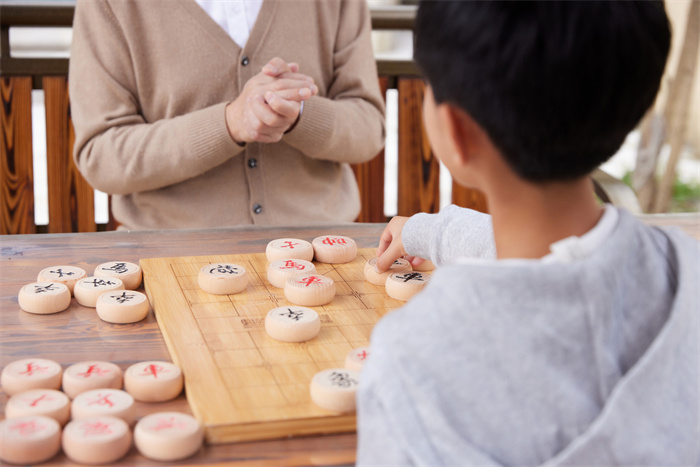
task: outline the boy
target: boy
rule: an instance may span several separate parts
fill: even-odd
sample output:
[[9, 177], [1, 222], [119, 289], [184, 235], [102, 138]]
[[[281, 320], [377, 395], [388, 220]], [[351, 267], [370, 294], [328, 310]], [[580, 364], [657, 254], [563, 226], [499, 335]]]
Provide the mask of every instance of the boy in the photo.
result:
[[400, 255], [428, 258], [441, 265], [426, 288], [401, 309], [384, 317], [372, 331], [372, 354], [363, 372], [358, 401], [358, 465], [695, 465], [700, 458], [698, 412], [698, 243], [678, 232], [647, 227], [626, 211], [597, 204], [588, 174], [616, 151], [654, 100], [665, 65], [671, 36], [662, 2], [494, 2], [430, 1], [421, 3], [417, 16], [415, 58], [428, 83], [424, 106], [425, 125], [435, 153], [459, 183], [482, 190], [488, 196], [491, 217], [451, 206], [439, 214], [394, 219], [385, 229], [378, 251], [381, 271]]

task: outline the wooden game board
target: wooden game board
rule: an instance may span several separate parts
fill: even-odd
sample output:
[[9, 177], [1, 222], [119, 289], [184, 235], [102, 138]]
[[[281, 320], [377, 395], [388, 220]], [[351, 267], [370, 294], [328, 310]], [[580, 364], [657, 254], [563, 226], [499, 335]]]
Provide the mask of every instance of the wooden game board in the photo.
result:
[[[375, 249], [361, 249], [355, 262], [335, 265], [315, 263], [319, 273], [334, 279], [338, 293], [331, 303], [322, 307], [314, 307], [321, 317], [321, 331], [315, 339], [304, 343], [283, 343], [269, 337], [264, 330], [264, 319], [270, 309], [291, 304], [285, 298], [282, 290], [269, 285], [266, 275], [268, 263], [264, 253], [252, 254], [144, 259], [140, 261], [144, 275], [144, 285], [173, 361], [182, 368], [185, 378], [186, 395], [193, 413], [205, 425], [207, 441], [211, 443], [266, 439], [309, 434], [350, 432], [355, 430], [355, 414], [334, 414], [318, 407], [310, 400], [309, 387], [313, 375], [324, 368], [343, 367], [345, 358], [351, 349], [368, 345], [372, 327], [383, 314], [404, 304], [387, 296], [383, 288], [364, 281], [363, 269], [366, 261], [375, 255]], [[214, 262], [234, 263], [246, 267], [251, 282], [243, 293], [225, 296], [210, 295], [200, 290], [197, 279], [199, 268]]]

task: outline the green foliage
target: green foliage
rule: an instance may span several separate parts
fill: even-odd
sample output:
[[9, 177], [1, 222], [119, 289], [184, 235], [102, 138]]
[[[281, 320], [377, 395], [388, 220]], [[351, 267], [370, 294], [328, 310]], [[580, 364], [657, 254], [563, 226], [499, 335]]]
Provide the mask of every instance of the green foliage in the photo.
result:
[[[673, 186], [671, 203], [669, 212], [698, 212], [700, 209], [700, 183], [694, 182], [686, 183], [676, 179]], [[632, 186], [632, 172], [627, 171], [622, 178], [622, 181], [630, 187]]]

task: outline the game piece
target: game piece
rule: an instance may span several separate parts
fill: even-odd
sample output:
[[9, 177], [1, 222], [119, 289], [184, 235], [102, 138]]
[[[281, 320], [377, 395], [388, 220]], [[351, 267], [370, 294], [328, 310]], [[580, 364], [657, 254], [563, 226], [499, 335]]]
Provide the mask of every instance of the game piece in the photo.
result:
[[435, 270], [436, 266], [435, 265], [432, 261], [425, 259], [427, 260], [423, 261], [420, 265], [413, 267], [413, 270], [421, 272], [427, 272]]
[[57, 390], [61, 388], [61, 383], [62, 369], [59, 364], [51, 360], [36, 358], [24, 359], [15, 361], [5, 366], [0, 375], [0, 383], [5, 393], [10, 396], [25, 391], [33, 389], [53, 389]]
[[37, 278], [37, 282], [56, 282], [61, 283], [67, 286], [71, 294], [73, 294], [73, 290], [76, 283], [81, 279], [86, 277], [87, 275], [85, 270], [81, 268], [73, 266], [54, 266], [46, 268], [39, 272]]
[[316, 273], [316, 268], [314, 264], [308, 261], [296, 259], [282, 259], [271, 263], [267, 270], [267, 277], [270, 284], [278, 288], [284, 288], [287, 279], [293, 275], [303, 273], [312, 274]]
[[247, 287], [248, 281], [248, 277], [246, 269], [242, 266], [236, 264], [224, 263], [212, 263], [201, 268], [198, 277], [198, 283], [200, 288], [205, 292], [218, 295], [227, 295], [239, 293]]
[[18, 295], [18, 302], [21, 309], [29, 313], [38, 314], [51, 314], [63, 311], [69, 307], [71, 299], [71, 294], [69, 289], [66, 285], [55, 282], [35, 282], [22, 287]]
[[331, 302], [335, 296], [336, 288], [333, 280], [325, 276], [313, 274], [301, 274], [290, 277], [287, 281], [284, 288], [284, 295], [291, 303], [302, 306], [320, 306]]
[[102, 293], [118, 290], [125, 290], [124, 284], [120, 279], [113, 277], [97, 277], [91, 276], [82, 279], [77, 282], [74, 289], [74, 295], [78, 303], [83, 306], [95, 308], [97, 300]]
[[126, 391], [130, 393], [136, 400], [143, 402], [160, 402], [173, 399], [179, 395], [183, 387], [183, 380], [182, 373], [179, 367], [171, 363], [163, 361], [146, 361], [134, 364], [127, 368], [124, 375], [124, 383]]
[[93, 275], [96, 277], [115, 277], [121, 279], [126, 290], [135, 290], [141, 285], [142, 279], [142, 272], [140, 266], [134, 263], [119, 261], [113, 261], [98, 265], [95, 269]]
[[363, 368], [364, 364], [369, 357], [370, 353], [370, 347], [360, 347], [354, 349], [350, 351], [346, 357], [344, 364], [345, 368], [354, 370], [359, 371]]
[[102, 294], [98, 299], [96, 305], [96, 309], [98, 316], [104, 321], [117, 324], [135, 323], [142, 320], [147, 316], [149, 309], [149, 303], [146, 295], [140, 292], [132, 290], [121, 290]]
[[364, 272], [365, 279], [369, 282], [376, 285], [384, 286], [387, 278], [391, 273], [397, 272], [412, 271], [412, 266], [407, 260], [400, 258], [395, 260], [387, 271], [380, 273], [376, 267], [377, 259], [376, 257], [368, 260], [365, 265]]
[[312, 243], [314, 251], [314, 256], [317, 261], [325, 263], [345, 263], [353, 261], [357, 255], [357, 247], [355, 241], [348, 237], [333, 235], [327, 235], [314, 238]]
[[149, 459], [161, 461], [173, 461], [187, 458], [195, 454], [202, 446], [204, 435], [204, 429], [195, 418], [187, 414], [176, 412], [158, 412], [146, 416], [139, 420], [135, 427], [134, 432], [135, 445], [140, 453]]
[[51, 389], [35, 389], [18, 393], [9, 398], [5, 406], [5, 415], [7, 419], [36, 415], [46, 416], [52, 418], [58, 422], [61, 426], [66, 424], [70, 416], [70, 399], [63, 392]]
[[63, 450], [67, 457], [75, 462], [83, 464], [109, 464], [115, 462], [125, 456], [131, 447], [131, 433], [127, 424], [124, 420], [116, 417], [101, 415], [72, 421], [67, 424], [63, 432], [62, 441]]
[[296, 259], [308, 261], [312, 261], [314, 254], [314, 250], [309, 242], [304, 240], [291, 238], [283, 238], [270, 241], [266, 248], [266, 257], [270, 263], [280, 260], [287, 259]]
[[62, 380], [63, 390], [72, 400], [81, 393], [90, 390], [106, 388], [121, 389], [122, 385], [122, 371], [120, 367], [110, 362], [98, 361], [84, 361], [72, 365], [65, 369]]
[[417, 293], [421, 291], [424, 286], [428, 283], [430, 276], [425, 273], [418, 272], [412, 271], [414, 272], [402, 272], [390, 274], [386, 281], [386, 291], [389, 296], [400, 301], [407, 301]]
[[302, 342], [310, 340], [316, 337], [320, 330], [321, 324], [319, 316], [315, 310], [308, 308], [296, 306], [288, 306], [271, 309], [268, 313], [265, 320], [265, 329], [268, 335], [274, 339], [285, 342]]
[[336, 412], [351, 412], [356, 410], [356, 394], [359, 383], [360, 372], [355, 370], [347, 369], [329, 369], [318, 372], [311, 381], [310, 390], [311, 399], [315, 404], [324, 409]]
[[135, 418], [135, 412], [134, 399], [131, 395], [124, 391], [119, 389], [96, 389], [80, 393], [75, 397], [71, 405], [71, 416], [73, 420], [83, 419], [102, 415], [116, 417], [125, 421], [128, 425], [132, 424]]
[[10, 418], [0, 422], [0, 459], [5, 462], [13, 464], [35, 464], [46, 461], [58, 453], [61, 445], [61, 433], [59, 423], [52, 418], [39, 415], [33, 415], [16, 418]]

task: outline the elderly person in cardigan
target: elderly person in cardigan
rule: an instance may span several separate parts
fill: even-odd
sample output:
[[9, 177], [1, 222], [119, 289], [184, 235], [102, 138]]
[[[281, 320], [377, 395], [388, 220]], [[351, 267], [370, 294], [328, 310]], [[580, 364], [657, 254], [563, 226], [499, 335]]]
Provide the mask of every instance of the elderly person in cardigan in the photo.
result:
[[69, 74], [72, 116], [75, 129], [74, 159], [80, 171], [95, 188], [112, 195], [113, 217], [126, 229], [197, 228], [247, 224], [282, 225], [353, 221], [359, 212], [359, 194], [350, 164], [367, 161], [377, 154], [384, 142], [384, 111], [370, 39], [371, 25], [366, 2], [353, 0], [320, 0], [297, 2], [274, 0], [215, 1], [207, 0], [176, 0], [165, 2], [126, 0], [77, 0]]

